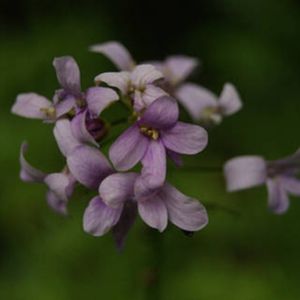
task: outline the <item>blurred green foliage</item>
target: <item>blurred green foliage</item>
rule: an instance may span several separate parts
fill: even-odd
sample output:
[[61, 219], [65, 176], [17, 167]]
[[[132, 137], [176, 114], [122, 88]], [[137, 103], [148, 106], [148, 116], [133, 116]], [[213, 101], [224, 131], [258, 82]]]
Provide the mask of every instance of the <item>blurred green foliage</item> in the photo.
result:
[[195, 158], [186, 158], [186, 165], [215, 166], [234, 156], [244, 154], [260, 154], [271, 160], [291, 153], [299, 147], [300, 140], [298, 136], [300, 104], [299, 88], [300, 76], [300, 8], [297, 0], [228, 0], [171, 2], [109, 1], [90, 1], [74, 3], [70, 1], [1, 1], [0, 62], [1, 69], [0, 150], [0, 299], [18, 300], [37, 299], [45, 300], [90, 299], [170, 299], [175, 300], [228, 299], [233, 300], [300, 299], [300, 290], [298, 285], [300, 261], [299, 223], [300, 207], [299, 199], [292, 199], [291, 208], [285, 216], [275, 216], [266, 211], [266, 190], [261, 188], [230, 194], [226, 194], [222, 174], [205, 172], [169, 171], [169, 180], [185, 193], [198, 198], [209, 207], [210, 225], [189, 239], [172, 225], [161, 235], [148, 229], [139, 220], [130, 233], [124, 252], [120, 254], [115, 250], [111, 235], [95, 239], [82, 231], [82, 214], [91, 196], [80, 189], [70, 203], [70, 218], [61, 218], [50, 211], [44, 201], [45, 187], [25, 184], [19, 180], [18, 151], [22, 141], [27, 140], [30, 146], [28, 156], [31, 163], [46, 171], [59, 171], [64, 164], [53, 139], [51, 126], [36, 121], [21, 119], [9, 113], [17, 93], [32, 91], [51, 97], [58, 85], [51, 65], [53, 57], [69, 54], [75, 57], [81, 67], [83, 87], [91, 86], [94, 75], [114, 68], [109, 62], [99, 55], [89, 53], [86, 48], [91, 44], [119, 38], [127, 46], [138, 60], [160, 59], [168, 54], [181, 53], [196, 56], [203, 61], [201, 70], [191, 79], [218, 92], [227, 80], [237, 85], [244, 103], [244, 109], [211, 131], [209, 147]]

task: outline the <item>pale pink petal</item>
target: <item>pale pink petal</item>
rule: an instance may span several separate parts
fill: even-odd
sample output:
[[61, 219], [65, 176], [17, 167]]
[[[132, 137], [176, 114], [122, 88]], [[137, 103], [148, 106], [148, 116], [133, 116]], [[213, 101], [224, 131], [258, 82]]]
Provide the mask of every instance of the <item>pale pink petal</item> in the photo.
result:
[[268, 198], [268, 205], [270, 210], [277, 214], [281, 214], [287, 211], [289, 205], [288, 192], [285, 190], [280, 177], [274, 177], [276, 178], [269, 179], [267, 180]]
[[232, 84], [228, 83], [227, 82], [224, 86], [219, 99], [219, 104], [221, 108], [222, 114], [226, 115], [230, 115], [233, 114], [238, 111], [242, 108], [242, 103], [239, 95], [236, 89]]
[[127, 94], [129, 90], [131, 81], [130, 80], [130, 73], [125, 71], [121, 71], [123, 72], [110, 72], [102, 73], [96, 76], [94, 80], [98, 84], [102, 83], [103, 82], [107, 84], [109, 86], [114, 87], [120, 90], [123, 95]]
[[146, 87], [147, 84], [150, 84], [158, 80], [163, 78], [163, 74], [154, 67], [155, 66], [145, 64], [143, 65], [139, 65], [132, 71], [131, 76], [131, 81], [134, 87], [138, 89], [142, 89]]

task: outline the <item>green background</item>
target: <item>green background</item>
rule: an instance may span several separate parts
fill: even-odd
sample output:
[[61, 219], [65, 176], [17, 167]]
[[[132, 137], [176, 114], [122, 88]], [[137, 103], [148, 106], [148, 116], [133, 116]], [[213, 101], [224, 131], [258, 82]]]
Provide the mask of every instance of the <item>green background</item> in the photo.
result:
[[170, 224], [162, 235], [150, 230], [139, 220], [131, 231], [123, 253], [118, 253], [109, 234], [101, 238], [93, 238], [82, 231], [82, 214], [91, 196], [79, 188], [70, 203], [70, 216], [64, 219], [49, 210], [45, 201], [45, 187], [22, 183], [18, 176], [19, 169], [18, 156], [21, 141], [27, 140], [30, 146], [28, 156], [29, 162], [48, 172], [60, 170], [64, 163], [54, 142], [51, 126], [10, 115], [10, 108], [19, 92], [33, 91], [50, 97], [58, 86], [52, 66], [53, 57], [69, 54], [75, 57], [81, 68], [83, 87], [91, 85], [96, 74], [115, 69], [103, 56], [87, 52], [88, 45], [109, 40], [119, 40], [127, 46], [138, 61], [161, 59], [169, 54], [183, 53], [197, 57], [203, 62], [199, 72], [193, 76], [192, 81], [202, 84], [219, 94], [224, 82], [231, 81], [237, 86], [244, 103], [243, 111], [225, 120], [219, 127], [210, 131], [208, 148], [196, 157], [184, 159], [187, 166], [220, 166], [229, 158], [244, 154], [258, 154], [272, 160], [292, 153], [299, 147], [300, 103], [299, 91], [300, 75], [300, 6], [297, 0], [242, 0], [186, 1], [178, 3], [165, 1], [89, 1], [74, 3], [70, 1], [6, 1], [1, 1], [0, 24], [0, 68], [1, 72], [0, 149], [0, 299], [18, 300], [47, 299], [168, 299], [175, 300], [228, 299], [233, 300], [300, 299], [299, 223], [300, 207], [299, 199], [292, 198], [290, 210], [283, 216], [272, 215], [266, 208], [266, 189], [262, 187], [231, 194], [226, 193], [222, 174], [198, 170], [170, 171], [168, 175], [170, 181], [185, 193], [200, 199], [208, 208], [210, 225], [190, 238]]

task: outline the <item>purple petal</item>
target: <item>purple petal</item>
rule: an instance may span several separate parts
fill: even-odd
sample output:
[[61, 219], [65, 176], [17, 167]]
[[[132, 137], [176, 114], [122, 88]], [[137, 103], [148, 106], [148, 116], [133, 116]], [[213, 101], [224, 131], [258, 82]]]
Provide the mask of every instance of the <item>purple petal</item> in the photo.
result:
[[167, 96], [168, 95], [164, 90], [159, 87], [150, 84], [146, 86], [145, 90], [141, 91], [139, 90], [135, 90], [134, 95], [134, 107], [135, 111], [141, 111], [146, 108], [152, 103], [159, 98], [163, 96]]
[[149, 139], [140, 133], [139, 129], [137, 125], [130, 126], [121, 136], [120, 135], [110, 148], [109, 152], [109, 156], [115, 168], [120, 171], [125, 171], [130, 169], [136, 165], [143, 157], [145, 153], [149, 143]]
[[46, 195], [47, 202], [49, 206], [50, 207], [56, 212], [62, 215], [67, 215], [67, 202], [57, 196], [53, 191], [49, 190]]
[[296, 178], [287, 176], [282, 176], [282, 183], [284, 187], [285, 190], [289, 193], [296, 196], [300, 196], [300, 180]]
[[164, 202], [167, 208], [169, 218], [171, 222], [180, 228], [187, 231], [197, 231], [201, 229], [207, 225], [208, 221], [208, 216], [205, 207], [197, 200], [189, 197], [183, 194], [171, 185], [166, 183], [158, 195]]
[[139, 65], [132, 71], [131, 76], [131, 80], [134, 87], [138, 89], [141, 89], [146, 87], [146, 85], [150, 84], [158, 80], [163, 78], [163, 74], [159, 71], [154, 66], [147, 64], [142, 64], [144, 65]]
[[210, 91], [200, 86], [195, 84], [188, 83], [182, 85], [176, 90], [175, 95], [180, 103], [187, 111], [195, 121], [201, 120], [203, 116], [203, 112], [208, 108], [213, 108], [217, 106], [217, 97]]
[[146, 197], [150, 195], [154, 190], [163, 185], [166, 175], [166, 153], [164, 145], [160, 141], [156, 141], [152, 140], [149, 144], [148, 148], [142, 160], [143, 167], [140, 175], [136, 181], [134, 189], [135, 191], [135, 195], [137, 198]]
[[99, 193], [104, 203], [109, 206], [115, 208], [122, 206], [126, 200], [133, 198], [134, 183], [138, 175], [137, 173], [115, 173], [105, 178], [100, 185], [99, 189]]
[[206, 146], [208, 142], [208, 138], [207, 131], [203, 128], [197, 125], [193, 125], [186, 123], [181, 122], [177, 122], [175, 126], [167, 130], [161, 132], [161, 137], [166, 148], [167, 148], [177, 153], [184, 154], [195, 154], [201, 152]]
[[125, 240], [131, 227], [132, 227], [135, 221], [137, 214], [137, 207], [135, 202], [131, 201], [127, 201], [125, 205], [124, 206], [121, 216], [117, 224], [113, 227], [112, 231], [114, 239], [116, 243], [118, 249], [121, 250], [124, 246]]
[[121, 44], [119, 42], [113, 41], [94, 45], [90, 47], [90, 51], [103, 54], [107, 57], [115, 64], [118, 69], [123, 70], [130, 71], [135, 65], [135, 63], [127, 49]]
[[76, 107], [76, 98], [71, 95], [67, 97], [60, 101], [55, 104], [56, 113], [56, 117], [59, 118], [68, 113], [73, 109]]
[[179, 167], [183, 166], [183, 161], [181, 156], [177, 153], [168, 149], [167, 150], [166, 152], [168, 157], [174, 162], [177, 167]]
[[123, 95], [127, 94], [130, 87], [130, 73], [125, 71], [121, 71], [123, 72], [110, 72], [102, 73], [96, 76], [94, 80], [98, 84], [102, 83], [103, 82], [112, 87], [114, 87], [120, 90]]
[[154, 228], [158, 229], [161, 233], [166, 228], [168, 220], [168, 216], [166, 207], [164, 203], [160, 198], [156, 197], [152, 197], [150, 198], [142, 201], [138, 201], [138, 210], [139, 214], [146, 224], [153, 228]]
[[89, 132], [86, 125], [87, 111], [88, 110], [83, 110], [74, 117], [71, 122], [71, 128], [73, 136], [77, 139], [80, 143], [85, 144], [85, 143], [94, 145], [98, 148], [98, 143], [96, 142], [94, 138]]
[[230, 160], [225, 163], [224, 168], [224, 173], [227, 187], [227, 191], [235, 191], [252, 187], [260, 185], [265, 183], [267, 175], [266, 164], [265, 160], [261, 157], [257, 156], [240, 156], [242, 157], [237, 157]]
[[71, 129], [71, 124], [69, 120], [67, 119], [61, 119], [56, 122], [53, 132], [56, 140], [56, 141], [61, 152], [65, 157], [72, 152], [75, 148], [76, 147], [80, 145], [80, 143], [73, 135]]
[[28, 148], [28, 144], [24, 142], [23, 144], [22, 142], [20, 153], [20, 164], [21, 166], [20, 177], [23, 181], [27, 182], [31, 182], [42, 183], [47, 175], [47, 174], [31, 166], [27, 161], [24, 156]]
[[268, 198], [268, 205], [270, 210], [277, 214], [281, 214], [287, 211], [289, 204], [288, 194], [286, 190], [285, 190], [280, 177], [275, 177], [275, 178], [267, 180]]
[[175, 55], [167, 58], [164, 65], [167, 79], [174, 85], [175, 85], [185, 80], [193, 71], [199, 64], [199, 62], [196, 58], [185, 56], [179, 55]]
[[228, 83], [227, 82], [224, 86], [219, 99], [219, 104], [221, 108], [224, 115], [229, 115], [233, 114], [238, 111], [242, 108], [242, 103], [239, 95], [236, 89], [232, 84]]
[[11, 110], [11, 112], [17, 115], [28, 118], [39, 119], [49, 119], [49, 117], [46, 113], [47, 109], [51, 109], [53, 106], [51, 102], [46, 98], [40, 95], [33, 93], [25, 93], [23, 94], [19, 94], [17, 97], [16, 101]]
[[97, 196], [92, 199], [89, 204], [84, 213], [83, 221], [83, 225], [84, 231], [94, 236], [101, 236], [108, 232], [114, 225], [116, 225], [120, 218], [122, 212], [122, 208], [118, 208], [116, 209], [109, 207], [103, 202], [101, 198]]
[[56, 70], [56, 72], [57, 78], [60, 84], [64, 89], [67, 92], [75, 96], [79, 96], [81, 92], [80, 73], [80, 71], [78, 65], [72, 56], [64, 56], [63, 57], [59, 57], [54, 59], [53, 61], [53, 65]]
[[86, 99], [88, 107], [89, 113], [90, 113], [92, 117], [98, 117], [103, 110], [108, 106], [119, 99], [119, 97], [117, 93], [113, 90], [109, 88], [101, 87], [92, 87], [94, 88], [89, 88], [86, 94]]
[[77, 147], [67, 158], [68, 166], [73, 176], [82, 184], [89, 188], [95, 189], [99, 189], [98, 188], [102, 180], [113, 172], [113, 171], [107, 159], [98, 149], [88, 146], [83, 145]]
[[161, 129], [166, 129], [172, 127], [177, 122], [179, 114], [178, 106], [176, 100], [171, 97], [167, 96], [163, 96], [153, 102], [146, 110], [144, 114], [139, 122], [142, 125], [150, 126], [151, 127]]

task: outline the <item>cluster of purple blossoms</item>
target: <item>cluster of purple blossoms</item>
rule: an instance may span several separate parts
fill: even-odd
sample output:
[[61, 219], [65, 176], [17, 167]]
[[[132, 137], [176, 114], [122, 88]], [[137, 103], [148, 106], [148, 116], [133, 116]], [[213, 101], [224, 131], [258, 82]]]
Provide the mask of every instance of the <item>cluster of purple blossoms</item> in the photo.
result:
[[[61, 172], [46, 173], [31, 166], [25, 158], [27, 143], [22, 143], [20, 157], [21, 170], [20, 176], [23, 181], [46, 184], [48, 190], [46, 196], [49, 206], [60, 214], [67, 215], [68, 211], [67, 207], [76, 185], [80, 184], [95, 193], [84, 212], [83, 227], [86, 232], [95, 236], [101, 236], [111, 230], [118, 247], [122, 247], [129, 230], [138, 214], [147, 225], [160, 231], [164, 231], [169, 221], [186, 232], [196, 232], [208, 224], [208, 217], [205, 207], [197, 200], [185, 195], [166, 181], [168, 157], [178, 166], [182, 165], [181, 155], [194, 155], [200, 153], [208, 144], [207, 130], [199, 125], [210, 126], [219, 124], [223, 118], [241, 110], [242, 103], [235, 87], [230, 83], [225, 84], [219, 97], [204, 87], [185, 81], [199, 64], [196, 58], [179, 55], [169, 57], [164, 61], [154, 61], [141, 64], [137, 64], [124, 46], [117, 42], [109, 42], [92, 46], [89, 50], [106, 55], [120, 71], [101, 73], [94, 78], [95, 85], [85, 91], [81, 90], [80, 70], [76, 62], [71, 56], [55, 58], [53, 62], [60, 88], [55, 91], [51, 101], [44, 97], [35, 93], [19, 94], [12, 108], [12, 113], [28, 118], [41, 119], [45, 123], [53, 125], [53, 133], [60, 151], [65, 158], [66, 163]], [[233, 191], [267, 183], [269, 194], [269, 206], [275, 213], [283, 213], [288, 207], [288, 194], [300, 195], [300, 182], [296, 177], [300, 169], [300, 151], [295, 154], [282, 160], [268, 162], [258, 156], [237, 157], [227, 162], [224, 167], [228, 191]], [[110, 132], [113, 121], [109, 122], [102, 118], [102, 112], [109, 106], [121, 104], [128, 108], [126, 119], [127, 128], [110, 145], [107, 157], [101, 150], [103, 141]], [[195, 124], [186, 123], [179, 120], [179, 105], [185, 109]]]

